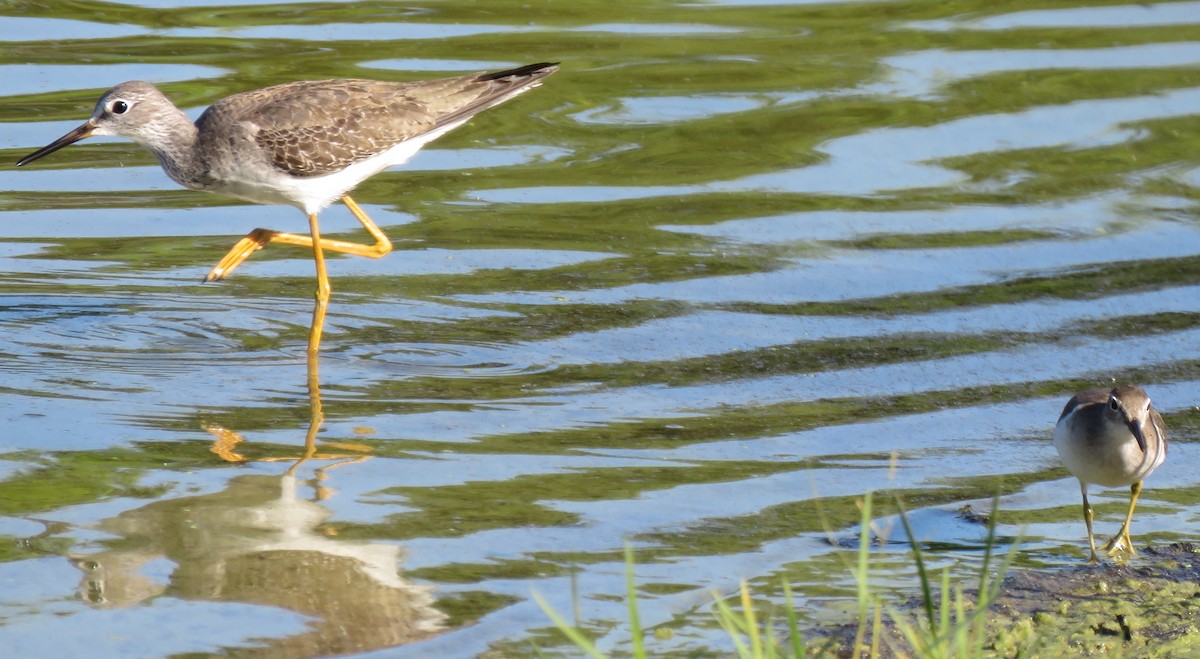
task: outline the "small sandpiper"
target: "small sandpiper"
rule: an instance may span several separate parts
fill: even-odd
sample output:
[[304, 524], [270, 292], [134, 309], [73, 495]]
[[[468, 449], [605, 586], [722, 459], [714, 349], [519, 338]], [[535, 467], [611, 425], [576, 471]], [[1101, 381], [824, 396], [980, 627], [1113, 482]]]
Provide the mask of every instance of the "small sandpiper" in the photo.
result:
[[1165, 461], [1167, 450], [1167, 441], [1163, 419], [1144, 390], [1137, 386], [1121, 385], [1111, 389], [1095, 388], [1078, 393], [1068, 401], [1057, 423], [1054, 435], [1054, 445], [1067, 469], [1079, 480], [1092, 563], [1098, 562], [1092, 528], [1093, 512], [1087, 498], [1087, 487], [1092, 483], [1107, 487], [1131, 485], [1131, 497], [1127, 515], [1118, 533], [1102, 547], [1110, 557], [1135, 553], [1129, 533], [1129, 527], [1144, 479]]
[[[221, 280], [253, 253], [274, 241], [313, 248], [318, 284], [309, 352], [317, 352], [330, 290], [323, 249], [379, 259], [391, 251], [391, 242], [347, 193], [364, 180], [386, 168], [406, 162], [425, 144], [466, 122], [476, 114], [533, 88], [559, 68], [556, 63], [538, 63], [510, 70], [426, 81], [402, 83], [355, 79], [292, 82], [228, 96], [214, 103], [193, 123], [155, 87], [145, 82], [125, 82], [103, 93], [86, 123], [17, 162], [18, 167], [92, 135], [129, 137], [153, 153], [170, 178], [188, 188], [215, 192], [259, 203], [296, 206], [309, 218], [310, 236], [257, 228], [233, 246], [208, 274], [204, 281]], [[320, 238], [317, 216], [319, 212], [340, 198], [376, 242], [370, 245]]]

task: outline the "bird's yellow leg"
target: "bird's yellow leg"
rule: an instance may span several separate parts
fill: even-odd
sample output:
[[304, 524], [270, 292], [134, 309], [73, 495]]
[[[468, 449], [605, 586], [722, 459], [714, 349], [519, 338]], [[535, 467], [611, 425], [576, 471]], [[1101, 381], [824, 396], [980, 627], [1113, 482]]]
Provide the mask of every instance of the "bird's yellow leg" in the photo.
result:
[[371, 258], [380, 258], [392, 251], [392, 244], [386, 236], [354, 200], [345, 194], [341, 199], [376, 242], [372, 245], [366, 245], [333, 241], [344, 248], [343, 252]]
[[369, 245], [338, 240], [322, 239], [317, 236], [280, 232], [261, 228], [253, 230], [237, 242], [212, 269], [205, 279], [206, 282], [218, 281], [227, 276], [251, 255], [273, 242], [308, 247], [314, 247], [314, 236], [324, 250], [378, 259], [392, 251], [392, 243], [356, 202], [348, 196], [343, 196], [342, 200], [376, 242]]
[[1118, 533], [1105, 544], [1104, 548], [1110, 557], [1120, 554], [1126, 554], [1131, 556], [1136, 554], [1129, 531], [1134, 510], [1142, 488], [1142, 481], [1131, 484], [1131, 498], [1126, 517]]
[[1090, 551], [1090, 562], [1094, 564], [1099, 562], [1095, 547], [1094, 538], [1092, 527], [1093, 515], [1093, 511], [1088, 501], [1087, 496], [1086, 485], [1081, 482], [1083, 514], [1088, 536]]
[[[319, 232], [318, 219], [317, 214], [309, 215], [313, 253], [317, 276], [317, 287], [315, 295], [316, 301], [313, 313], [308, 348], [310, 359], [314, 359], [319, 349], [328, 302], [331, 292], [331, 287], [327, 273], [323, 251], [323, 247]], [[310, 373], [315, 373], [315, 368], [310, 367]]]

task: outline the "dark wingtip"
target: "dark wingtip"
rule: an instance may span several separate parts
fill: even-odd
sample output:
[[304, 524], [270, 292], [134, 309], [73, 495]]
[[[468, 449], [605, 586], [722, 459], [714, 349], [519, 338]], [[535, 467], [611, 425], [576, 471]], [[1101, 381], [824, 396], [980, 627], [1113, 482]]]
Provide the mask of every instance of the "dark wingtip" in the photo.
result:
[[478, 79], [482, 81], [495, 80], [508, 77], [515, 77], [532, 76], [540, 73], [540, 78], [551, 74], [558, 69], [559, 62], [542, 62], [524, 66], [517, 68], [498, 72], [483, 74]]

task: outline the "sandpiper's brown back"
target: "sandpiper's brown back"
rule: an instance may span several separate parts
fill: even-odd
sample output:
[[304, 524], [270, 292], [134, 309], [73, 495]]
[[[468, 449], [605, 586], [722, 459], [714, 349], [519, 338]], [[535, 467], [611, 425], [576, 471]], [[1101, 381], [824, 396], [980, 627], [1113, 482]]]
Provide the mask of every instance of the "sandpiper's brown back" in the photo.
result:
[[233, 95], [217, 101], [196, 121], [202, 135], [230, 135], [204, 129], [208, 124], [242, 125], [242, 137], [252, 139], [276, 167], [294, 177], [324, 176], [384, 152], [400, 143], [440, 129], [452, 127], [485, 110], [539, 85], [542, 79], [558, 70], [557, 65], [542, 63], [505, 71], [418, 82], [400, 83], [360, 79], [342, 79], [292, 82]]

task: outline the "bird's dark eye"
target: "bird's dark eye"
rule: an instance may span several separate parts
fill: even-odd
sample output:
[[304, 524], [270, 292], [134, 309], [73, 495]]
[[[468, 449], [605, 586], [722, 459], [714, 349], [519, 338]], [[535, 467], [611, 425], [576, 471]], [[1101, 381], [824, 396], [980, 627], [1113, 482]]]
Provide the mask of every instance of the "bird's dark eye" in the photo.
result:
[[123, 114], [127, 111], [129, 106], [125, 101], [119, 100], [113, 103], [111, 110], [114, 114]]
[[1111, 397], [1109, 401], [1109, 408], [1114, 411], [1119, 410], [1119, 406], [1118, 402], [1115, 397]]

